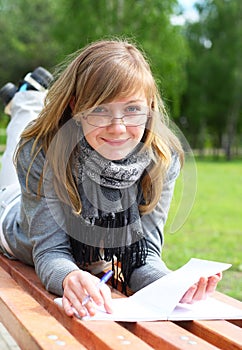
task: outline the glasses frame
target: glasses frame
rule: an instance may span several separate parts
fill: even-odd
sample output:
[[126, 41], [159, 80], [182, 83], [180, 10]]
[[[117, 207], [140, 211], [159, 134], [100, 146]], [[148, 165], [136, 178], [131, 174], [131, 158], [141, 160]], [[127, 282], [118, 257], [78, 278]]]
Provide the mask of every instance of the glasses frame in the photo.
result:
[[[112, 125], [113, 124], [113, 120], [121, 120], [123, 125], [127, 127], [136, 127], [141, 126], [146, 124], [148, 120], [151, 116], [150, 112], [150, 108], [147, 106], [141, 106], [146, 109], [146, 113], [138, 113], [135, 115], [131, 113], [130, 114], [126, 113], [124, 114], [120, 117], [114, 117], [110, 112], [110, 111], [105, 115], [95, 115], [98, 117], [107, 117], [107, 119], [110, 122], [104, 125], [100, 125], [93, 123], [91, 123], [88, 119], [88, 113], [92, 112], [95, 107], [96, 109], [99, 105], [98, 105], [77, 114], [76, 117], [81, 116], [89, 125], [101, 128], [104, 128]], [[145, 116], [145, 120], [137, 124], [129, 124], [125, 122], [124, 118], [133, 116], [134, 118], [140, 116]], [[120, 105], [118, 104], [124, 105], [121, 101], [120, 103], [115, 103], [115, 105]], [[134, 106], [138, 103], [131, 103], [130, 106], [134, 105]], [[107, 105], [100, 105], [100, 106], [101, 107]], [[129, 106], [129, 104], [126, 105]]]

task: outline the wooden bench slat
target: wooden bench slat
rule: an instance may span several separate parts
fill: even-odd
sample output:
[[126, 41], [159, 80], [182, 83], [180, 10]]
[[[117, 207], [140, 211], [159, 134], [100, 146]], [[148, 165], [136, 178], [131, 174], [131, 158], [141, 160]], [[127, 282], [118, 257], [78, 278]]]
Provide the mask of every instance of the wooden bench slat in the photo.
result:
[[[241, 328], [242, 320], [211, 320], [207, 321], [177, 322], [180, 326], [202, 338], [219, 347], [226, 350], [231, 349], [242, 349], [242, 335]], [[239, 301], [223, 294], [215, 291], [214, 296], [217, 300], [227, 303], [232, 306], [242, 309], [242, 303]]]
[[147, 343], [151, 345], [155, 349], [170, 350], [177, 349], [182, 350], [186, 350], [192, 346], [192, 345], [196, 345], [196, 350], [212, 350], [219, 349], [193, 334], [178, 326], [174, 323], [167, 321], [161, 321], [157, 322], [145, 322], [131, 323], [124, 325], [131, 331], [142, 339], [145, 339]]
[[[165, 321], [155, 322], [119, 323], [107, 321], [79, 321], [78, 319], [68, 317], [52, 300], [56, 297], [45, 290], [38, 278], [33, 268], [25, 265], [18, 261], [11, 261], [0, 255], [0, 264], [13, 278], [25, 290], [34, 297], [34, 299], [53, 315], [72, 335], [89, 349], [96, 349], [100, 350], [111, 349], [122, 349], [128, 345], [134, 349], [165, 349], [186, 349], [194, 344], [198, 350], [203, 349], [214, 349], [218, 348], [227, 349], [241, 349], [241, 337], [240, 328], [231, 323], [222, 320], [218, 321], [197, 321], [171, 322]], [[219, 293], [215, 294], [216, 298], [237, 307], [241, 307], [242, 303]], [[121, 297], [120, 293], [113, 291], [113, 297]]]
[[[18, 282], [21, 285], [39, 301], [50, 312], [78, 339], [80, 332], [80, 327], [82, 328], [86, 326], [86, 322], [80, 326], [79, 322], [76, 326], [75, 320], [71, 319], [58, 310], [56, 310], [56, 305], [52, 303], [50, 299], [52, 296], [43, 288], [33, 269], [25, 265], [18, 261], [13, 261], [11, 262], [5, 258], [1, 259], [0, 256], [0, 262], [3, 263], [6, 269]], [[190, 340], [196, 338], [194, 335], [170, 322], [159, 323], [165, 329], [162, 331], [157, 329], [157, 323], [152, 323], [156, 331], [156, 335], [152, 334], [152, 342], [148, 341], [150, 339], [149, 335], [151, 335], [151, 327], [148, 322], [146, 328], [144, 324], [139, 327], [139, 323], [135, 323], [136, 327], [132, 328], [132, 323], [126, 328], [150, 345], [154, 348], [158, 343], [158, 349], [161, 343], [164, 348], [177, 349], [177, 344], [178, 342], [181, 349], [186, 349], [187, 344], [186, 340], [195, 342], [195, 340]], [[96, 322], [90, 321], [88, 328], [83, 331], [82, 342], [87, 346], [92, 345], [88, 340], [93, 331], [96, 333], [96, 326], [98, 322], [97, 329], [104, 329], [104, 325], [103, 321], [94, 321]], [[201, 344], [201, 349], [205, 349], [205, 342], [207, 347], [209, 349], [209, 344], [201, 339], [200, 342], [198, 337], [195, 344]], [[126, 338], [122, 329], [122, 333], [119, 332], [116, 336], [120, 339]], [[120, 293], [116, 291], [113, 292], [113, 297], [121, 297]], [[140, 330], [142, 330], [142, 334], [146, 334], [143, 338], [140, 334]], [[210, 349], [216, 349], [212, 345]], [[112, 334], [114, 334], [115, 330], [112, 330]], [[97, 339], [94, 339], [95, 343], [97, 343]], [[108, 327], [110, 333], [110, 324]], [[185, 339], [178, 337], [182, 337], [182, 334]], [[124, 322], [119, 324], [124, 325]], [[113, 322], [110, 323], [112, 326]]]
[[20, 347], [25, 350], [57, 350], [62, 346], [69, 350], [81, 349], [85, 350], [86, 348], [79, 343], [63, 326], [42, 307], [11, 278], [7, 272], [5, 272], [0, 266], [0, 306], [1, 308], [0, 319], [12, 336], [13, 336]]
[[178, 325], [182, 327], [200, 337], [206, 340], [210, 343], [215, 345], [222, 349], [227, 350], [242, 350], [242, 335], [241, 328], [227, 321], [223, 320], [209, 320], [207, 321], [185, 321], [187, 322], [181, 321], [177, 322]]
[[129, 344], [132, 349], [147, 350], [153, 349], [146, 343], [117, 323], [110, 321], [102, 322], [104, 321], [81, 321], [74, 317], [72, 318], [68, 317], [52, 300], [56, 297], [46, 291], [39, 281], [34, 271], [31, 267], [25, 265], [18, 261], [11, 261], [1, 256], [0, 257], [0, 265], [4, 266], [7, 270], [27, 292], [34, 296], [34, 298], [56, 318], [72, 335], [89, 349], [108, 350], [113, 349], [118, 350], [122, 350], [128, 346]]

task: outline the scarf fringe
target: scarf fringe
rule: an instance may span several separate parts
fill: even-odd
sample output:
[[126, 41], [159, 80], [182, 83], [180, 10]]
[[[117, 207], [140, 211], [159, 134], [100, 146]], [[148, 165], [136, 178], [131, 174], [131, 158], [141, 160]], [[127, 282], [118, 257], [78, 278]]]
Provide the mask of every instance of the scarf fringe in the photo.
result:
[[93, 262], [104, 260], [108, 262], [112, 260], [112, 271], [114, 272], [112, 280], [112, 286], [117, 289], [120, 280], [122, 288], [122, 293], [127, 294], [127, 289], [130, 279], [132, 273], [135, 269], [140, 267], [145, 264], [147, 254], [148, 254], [147, 242], [144, 238], [128, 246], [123, 247], [111, 248], [103, 248], [103, 256], [101, 256], [99, 247], [95, 247], [84, 244], [71, 237], [71, 243], [74, 257], [78, 263], [78, 266], [82, 269], [87, 269], [89, 265]]

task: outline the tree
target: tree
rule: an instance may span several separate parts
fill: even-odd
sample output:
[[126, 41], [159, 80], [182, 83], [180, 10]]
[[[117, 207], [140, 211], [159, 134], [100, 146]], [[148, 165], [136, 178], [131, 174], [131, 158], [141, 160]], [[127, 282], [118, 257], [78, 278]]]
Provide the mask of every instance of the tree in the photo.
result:
[[131, 38], [140, 44], [150, 58], [152, 66], [158, 81], [160, 88], [169, 107], [173, 118], [177, 118], [180, 113], [180, 97], [185, 88], [185, 72], [184, 68], [187, 51], [185, 41], [180, 28], [172, 25], [170, 19], [175, 7], [178, 0], [101, 0], [97, 1], [93, 0], [60, 0], [58, 10], [56, 27], [53, 28], [55, 37], [62, 42], [63, 48], [63, 55], [76, 50], [91, 41], [102, 38], [119, 36]]
[[152, 67], [160, 88], [172, 116], [175, 120], [180, 114], [180, 99], [185, 87], [185, 72], [184, 67], [187, 49], [180, 27], [172, 25], [170, 19], [178, 0], [61, 0], [57, 1], [51, 0], [0, 0], [0, 28], [2, 33], [0, 44], [2, 54], [0, 60], [0, 86], [10, 80], [16, 83], [19, 78], [39, 65], [51, 70], [58, 63], [67, 55], [94, 40], [118, 36], [131, 38], [141, 46], [150, 58]]
[[1, 86], [9, 80], [17, 83], [22, 76], [40, 65], [45, 66], [48, 70], [56, 63], [53, 59], [58, 51], [58, 48], [55, 41], [53, 41], [51, 36], [50, 27], [53, 22], [55, 11], [55, 2], [50, 0], [37, 0], [33, 1], [29, 0], [0, 0], [0, 23], [1, 36], [0, 47], [1, 51], [0, 62], [0, 80]]
[[[188, 24], [186, 32], [190, 45], [191, 53], [191, 57], [188, 68], [188, 74], [189, 78], [188, 89], [186, 93], [186, 100], [190, 102], [184, 109], [192, 129], [199, 133], [199, 129], [205, 128], [210, 133], [212, 142], [215, 148], [224, 146], [227, 159], [231, 159], [231, 148], [241, 125], [242, 81], [242, 62], [241, 64], [242, 50], [241, 36], [242, 34], [242, 2], [239, 0], [206, 0], [202, 3], [197, 4], [197, 8], [199, 12], [200, 18], [199, 23]], [[192, 119], [195, 114], [196, 118]]]

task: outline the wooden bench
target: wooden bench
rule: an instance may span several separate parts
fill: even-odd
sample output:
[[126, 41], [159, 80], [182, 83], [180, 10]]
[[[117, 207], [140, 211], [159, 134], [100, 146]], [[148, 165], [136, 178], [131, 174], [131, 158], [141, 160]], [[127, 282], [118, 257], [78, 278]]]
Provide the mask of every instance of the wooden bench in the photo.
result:
[[[27, 266], [18, 261], [9, 260], [0, 254], [0, 320], [14, 338], [21, 349], [26, 350], [54, 350], [62, 348], [69, 350], [82, 349], [102, 350], [137, 349], [141, 350], [150, 349], [186, 349], [194, 348], [198, 350], [222, 349], [226, 350], [235, 349], [242, 349], [242, 343], [241, 320], [229, 321], [224, 320], [173, 322], [168, 321], [131, 323], [106, 321], [81, 321], [74, 317], [70, 319], [52, 300], [56, 297], [45, 290], [41, 284], [32, 267]], [[232, 305], [242, 308], [242, 303], [234, 299], [217, 292], [215, 297]], [[113, 297], [122, 297], [118, 291], [112, 290]]]

